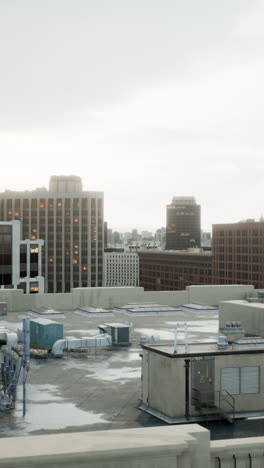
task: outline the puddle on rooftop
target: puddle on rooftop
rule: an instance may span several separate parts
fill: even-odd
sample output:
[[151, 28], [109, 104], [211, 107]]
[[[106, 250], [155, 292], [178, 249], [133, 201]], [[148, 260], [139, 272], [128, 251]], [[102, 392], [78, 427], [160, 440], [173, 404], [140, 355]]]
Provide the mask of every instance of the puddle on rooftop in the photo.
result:
[[51, 393], [58, 392], [57, 387], [52, 385], [33, 385], [27, 384], [27, 397], [26, 414], [24, 418], [22, 415], [22, 387], [18, 385], [18, 396], [15, 410], [10, 413], [1, 413], [1, 423], [0, 434], [16, 436], [28, 434], [34, 431], [64, 429], [67, 427], [97, 424], [107, 422], [104, 418], [103, 413], [96, 413], [88, 411], [84, 411], [78, 408], [74, 404], [64, 402], [62, 397]]
[[50, 402], [59, 401], [63, 401], [63, 399], [60, 394], [60, 392], [57, 386], [48, 384], [40, 385], [42, 384], [32, 384], [28, 383], [26, 387], [27, 396], [27, 400], [31, 402], [36, 402], [40, 404]]
[[95, 367], [93, 368], [89, 368], [89, 374], [87, 374], [87, 377], [95, 378], [99, 380], [106, 381], [117, 381], [120, 383], [125, 383], [128, 379], [140, 378], [141, 374], [141, 367], [131, 368], [129, 367], [113, 368]]
[[145, 328], [138, 328], [134, 330], [134, 331], [142, 335], [146, 335], [148, 337], [155, 336], [159, 336], [161, 340], [172, 340], [174, 336], [174, 329], [170, 330], [163, 329], [161, 330], [157, 329]]
[[[206, 320], [186, 321], [186, 322], [188, 326], [189, 332], [210, 333], [218, 333], [218, 320], [210, 319], [212, 320]], [[175, 327], [178, 322], [174, 321], [170, 321], [165, 323], [168, 325], [171, 325], [173, 328], [172, 332], [174, 332]]]
[[117, 381], [124, 384], [127, 380], [140, 377], [141, 373], [141, 361], [138, 350], [137, 352], [122, 351], [110, 356], [95, 356], [93, 361], [88, 357], [84, 360], [79, 361], [74, 359], [67, 359], [62, 363], [65, 370], [77, 368], [89, 372], [85, 375], [89, 378], [93, 378], [105, 381]]

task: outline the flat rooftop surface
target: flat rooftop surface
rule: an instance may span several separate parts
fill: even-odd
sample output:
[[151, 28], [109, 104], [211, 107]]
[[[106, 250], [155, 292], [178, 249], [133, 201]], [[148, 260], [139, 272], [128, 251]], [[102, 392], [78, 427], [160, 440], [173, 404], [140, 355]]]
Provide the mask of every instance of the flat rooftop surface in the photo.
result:
[[223, 304], [229, 304], [238, 305], [239, 307], [244, 306], [252, 308], [264, 309], [264, 303], [253, 302], [249, 302], [245, 300], [230, 300], [228, 301], [222, 301]]
[[[177, 353], [174, 352], [174, 347], [172, 344], [166, 345], [167, 344], [157, 345], [156, 344], [150, 345], [144, 345], [142, 347], [158, 353], [177, 358], [188, 355], [193, 356], [202, 356], [222, 354], [240, 354], [245, 352], [249, 353], [254, 352], [264, 353], [264, 342], [262, 338], [260, 338], [260, 342], [248, 339], [243, 340], [239, 340], [235, 343], [241, 347], [239, 348], [229, 346], [226, 348], [218, 348], [216, 341], [212, 343], [199, 343], [201, 342], [193, 343], [189, 343], [187, 347], [183, 344], [177, 345]], [[259, 343], [257, 348], [257, 343]]]
[[[8, 412], [0, 412], [0, 437], [79, 432], [143, 427], [166, 426], [164, 422], [138, 409], [141, 396], [141, 353], [142, 349], [139, 345], [140, 336], [145, 335], [151, 343], [151, 336], [160, 336], [161, 343], [173, 343], [175, 326], [179, 321], [188, 323], [190, 341], [206, 342], [216, 340], [218, 333], [218, 311], [200, 311], [195, 314], [186, 310], [182, 316], [126, 316], [122, 311], [114, 312], [112, 321], [132, 325], [134, 332], [132, 345], [127, 348], [104, 349], [90, 354], [65, 354], [63, 358], [52, 358], [45, 360], [31, 359], [27, 383], [26, 414], [24, 418], [22, 412], [22, 386], [18, 384], [18, 396], [15, 410]], [[223, 422], [209, 423], [204, 426], [212, 431], [212, 438], [246, 437], [264, 434], [264, 419], [237, 421], [233, 425]], [[102, 318], [82, 316], [74, 312], [67, 311], [64, 318], [57, 318], [56, 321], [63, 324], [65, 336], [74, 336], [78, 338], [98, 335], [98, 327], [102, 322]], [[14, 331], [21, 327], [23, 318], [28, 318], [28, 314], [9, 312], [0, 323], [0, 325]], [[183, 342], [184, 334], [178, 338]]]

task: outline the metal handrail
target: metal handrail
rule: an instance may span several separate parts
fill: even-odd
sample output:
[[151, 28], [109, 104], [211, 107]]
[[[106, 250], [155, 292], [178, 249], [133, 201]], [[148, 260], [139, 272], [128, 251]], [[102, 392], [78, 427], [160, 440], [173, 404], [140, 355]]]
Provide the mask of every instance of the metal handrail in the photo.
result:
[[226, 390], [224, 390], [225, 394], [221, 394], [220, 390], [215, 391], [203, 392], [195, 388], [192, 388], [192, 392], [195, 396], [192, 394], [192, 401], [197, 408], [202, 408], [207, 409], [216, 404], [217, 399], [218, 401], [218, 406], [220, 410], [224, 411], [222, 407], [223, 402], [227, 403], [232, 409], [233, 419], [235, 418], [235, 399], [232, 394], [231, 394]]
[[[221, 395], [221, 401], [225, 401], [225, 402], [230, 405], [233, 410], [233, 420], [235, 416], [235, 399], [232, 394], [231, 394], [226, 390], [222, 390], [226, 393], [223, 395]], [[226, 398], [224, 397], [228, 396], [230, 399], [231, 397], [232, 403]]]

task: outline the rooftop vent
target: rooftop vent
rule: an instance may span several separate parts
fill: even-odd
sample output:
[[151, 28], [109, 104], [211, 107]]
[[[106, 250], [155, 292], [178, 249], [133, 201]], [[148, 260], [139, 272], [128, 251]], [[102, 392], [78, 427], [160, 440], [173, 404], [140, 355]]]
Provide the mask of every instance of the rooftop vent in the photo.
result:
[[226, 349], [228, 348], [228, 344], [226, 336], [219, 336], [218, 338], [217, 347], [220, 349]]

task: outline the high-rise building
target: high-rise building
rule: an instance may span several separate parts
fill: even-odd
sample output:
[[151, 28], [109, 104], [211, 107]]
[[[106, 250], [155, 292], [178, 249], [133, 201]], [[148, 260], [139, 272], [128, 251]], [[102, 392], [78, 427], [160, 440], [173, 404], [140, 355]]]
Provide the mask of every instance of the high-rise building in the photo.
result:
[[264, 222], [255, 222], [253, 220], [243, 222], [228, 224], [219, 224], [213, 225], [212, 247], [213, 259], [213, 284], [251, 284], [258, 288], [264, 288]]
[[163, 290], [182, 290], [191, 285], [207, 285], [212, 284], [212, 256], [210, 252], [200, 252], [199, 249], [190, 249], [190, 251], [157, 251], [138, 251], [139, 259], [139, 285], [148, 291]]
[[69, 292], [72, 287], [79, 287], [102, 286], [103, 278], [104, 221], [103, 214], [103, 193], [83, 191], [81, 178], [77, 176], [51, 176], [49, 190], [42, 188], [31, 191], [18, 192], [12, 191], [6, 191], [0, 194], [0, 221], [20, 220], [22, 227], [22, 239], [27, 240], [43, 239], [45, 241], [43, 255], [42, 274], [45, 279], [45, 292]]
[[139, 276], [139, 261], [137, 253], [123, 252], [105, 252], [104, 255], [105, 267], [104, 265], [105, 282], [105, 286], [110, 287], [126, 286], [130, 286], [134, 287], [138, 286]]
[[166, 239], [166, 250], [185, 250], [194, 247], [200, 247], [201, 230], [200, 211], [200, 205], [196, 204], [195, 197], [174, 197], [171, 204], [167, 205], [167, 216]]
[[42, 248], [44, 241], [39, 239], [33, 240], [21, 240], [21, 230], [20, 221], [16, 220], [5, 222], [0, 222], [0, 288], [17, 288], [22, 289], [27, 293], [44, 293], [44, 279], [41, 275], [42, 255]]

